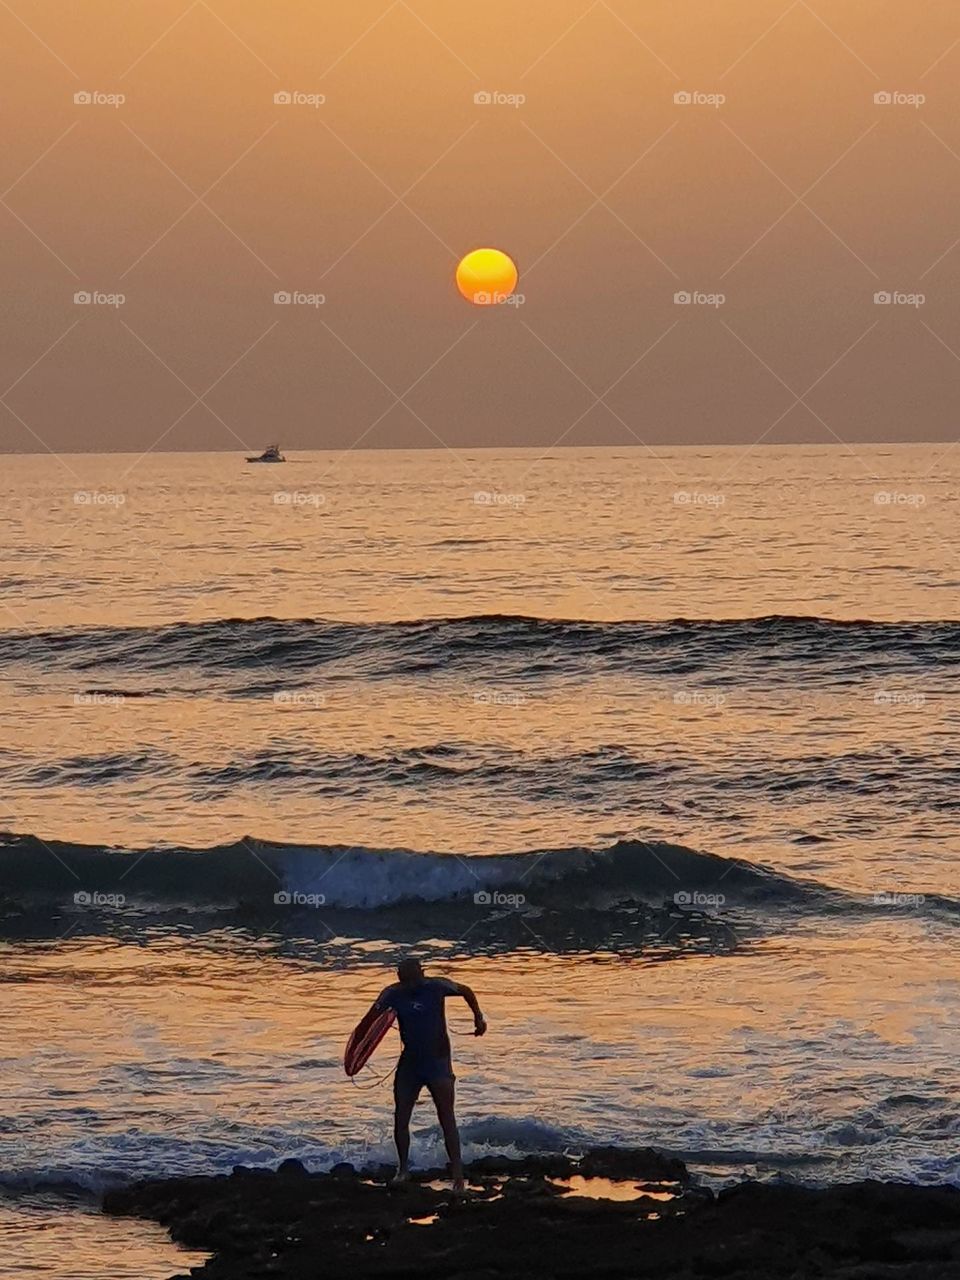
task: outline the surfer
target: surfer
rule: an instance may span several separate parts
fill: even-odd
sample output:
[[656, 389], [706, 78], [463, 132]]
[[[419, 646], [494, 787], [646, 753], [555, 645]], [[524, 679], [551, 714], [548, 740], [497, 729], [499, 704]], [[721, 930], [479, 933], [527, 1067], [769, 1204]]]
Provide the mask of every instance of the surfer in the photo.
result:
[[431, 1094], [442, 1129], [455, 1191], [462, 1191], [464, 1184], [459, 1134], [455, 1114], [455, 1079], [445, 1018], [444, 1003], [447, 997], [458, 996], [464, 999], [474, 1015], [474, 1035], [482, 1036], [488, 1028], [476, 996], [470, 987], [445, 978], [427, 978], [419, 960], [408, 957], [397, 966], [398, 982], [384, 989], [370, 1011], [380, 1013], [391, 1010], [397, 1015], [403, 1048], [394, 1077], [394, 1134], [398, 1157], [398, 1168], [394, 1181], [403, 1183], [409, 1176], [410, 1120], [414, 1106], [424, 1085]]

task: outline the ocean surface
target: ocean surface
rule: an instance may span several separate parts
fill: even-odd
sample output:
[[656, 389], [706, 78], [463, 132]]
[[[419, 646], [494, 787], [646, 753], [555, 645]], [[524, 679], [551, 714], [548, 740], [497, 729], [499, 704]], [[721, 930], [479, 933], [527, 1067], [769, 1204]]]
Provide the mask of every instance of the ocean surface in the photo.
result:
[[[313, 1167], [390, 1159], [390, 1041], [355, 1085], [339, 1068], [346, 1035], [406, 953], [478, 990], [491, 1030], [476, 1041], [465, 1005], [450, 1010], [466, 1155], [651, 1143], [680, 1156], [714, 1186], [744, 1176], [818, 1182], [871, 1177], [960, 1184], [960, 693], [960, 453], [943, 446], [836, 447], [302, 454], [281, 466], [249, 466], [232, 454], [5, 457], [0, 486], [0, 960], [6, 1028], [0, 1053], [0, 1242], [43, 1277], [98, 1280], [105, 1257], [121, 1254], [139, 1280], [159, 1280], [192, 1263], [150, 1228], [100, 1219], [92, 1195], [129, 1178], [303, 1159]], [[443, 1159], [428, 1103], [414, 1114], [414, 1160]]]

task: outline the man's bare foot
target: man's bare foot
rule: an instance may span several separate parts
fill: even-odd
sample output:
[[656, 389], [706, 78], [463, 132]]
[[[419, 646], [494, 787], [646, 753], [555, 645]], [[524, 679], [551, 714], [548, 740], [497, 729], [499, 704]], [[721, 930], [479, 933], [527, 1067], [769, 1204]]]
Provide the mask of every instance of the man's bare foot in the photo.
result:
[[401, 1185], [408, 1182], [410, 1178], [409, 1170], [405, 1167], [400, 1167], [396, 1172], [390, 1182], [390, 1185]]

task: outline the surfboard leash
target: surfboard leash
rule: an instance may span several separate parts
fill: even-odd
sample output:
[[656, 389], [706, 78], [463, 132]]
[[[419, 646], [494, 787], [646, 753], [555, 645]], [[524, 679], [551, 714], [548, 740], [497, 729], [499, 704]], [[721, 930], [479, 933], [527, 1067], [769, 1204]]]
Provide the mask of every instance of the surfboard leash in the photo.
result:
[[395, 1064], [388, 1073], [374, 1079], [371, 1083], [363, 1084], [359, 1084], [356, 1076], [350, 1076], [351, 1083], [354, 1087], [362, 1090], [367, 1091], [384, 1083], [394, 1075], [397, 1069], [398, 1064]]

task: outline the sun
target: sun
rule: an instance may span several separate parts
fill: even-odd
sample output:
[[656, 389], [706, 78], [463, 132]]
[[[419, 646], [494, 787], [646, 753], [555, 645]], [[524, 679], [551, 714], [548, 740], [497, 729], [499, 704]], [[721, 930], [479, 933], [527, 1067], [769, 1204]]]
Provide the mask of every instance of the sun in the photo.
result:
[[518, 270], [512, 258], [503, 251], [493, 248], [481, 248], [469, 252], [459, 263], [456, 273], [457, 287], [465, 299], [475, 305], [488, 306], [503, 302], [514, 292], [518, 281]]

